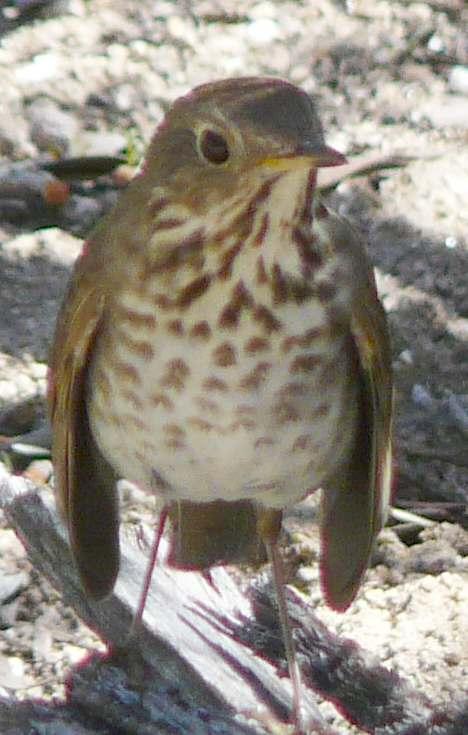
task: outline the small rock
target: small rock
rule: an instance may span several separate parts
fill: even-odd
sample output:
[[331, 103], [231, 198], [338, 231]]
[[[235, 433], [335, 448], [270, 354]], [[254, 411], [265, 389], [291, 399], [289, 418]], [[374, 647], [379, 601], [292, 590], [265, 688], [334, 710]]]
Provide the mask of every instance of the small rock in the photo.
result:
[[452, 95], [445, 95], [428, 102], [420, 107], [417, 112], [420, 118], [427, 117], [435, 128], [441, 128], [458, 127], [464, 129], [468, 129], [468, 101], [464, 96], [454, 94]]
[[434, 400], [430, 394], [428, 390], [419, 384], [415, 384], [412, 389], [411, 393], [411, 397], [414, 404], [422, 408], [427, 409], [431, 409], [434, 404]]
[[0, 604], [5, 605], [11, 602], [25, 589], [26, 589], [30, 582], [30, 577], [25, 571], [13, 574], [0, 574]]
[[125, 136], [118, 132], [104, 131], [86, 131], [81, 133], [74, 147], [73, 154], [79, 156], [117, 156], [127, 147], [127, 140]]
[[[0, 529], [0, 558], [2, 559], [2, 563], [8, 557], [12, 557], [16, 559], [24, 559], [26, 555], [24, 548], [13, 530], [9, 529]], [[2, 475], [6, 474], [3, 470]]]
[[32, 61], [24, 64], [19, 64], [14, 71], [14, 75], [16, 82], [19, 86], [26, 87], [39, 84], [57, 78], [63, 66], [63, 60], [61, 54], [50, 52], [46, 52], [41, 54], [37, 54]]
[[102, 215], [102, 208], [99, 202], [91, 198], [76, 195], [72, 195], [69, 200], [63, 208], [62, 213], [65, 225], [74, 233], [83, 235], [91, 229]]
[[428, 541], [423, 544], [411, 547], [407, 560], [406, 570], [424, 574], [438, 575], [445, 571], [449, 570], [456, 566], [459, 559], [458, 553], [444, 542], [434, 541]]
[[26, 478], [32, 481], [36, 485], [46, 485], [51, 478], [53, 470], [52, 463], [49, 459], [42, 459], [31, 462], [23, 474]]
[[280, 34], [280, 30], [277, 22], [270, 18], [260, 18], [253, 21], [247, 26], [247, 33], [251, 42], [261, 46], [266, 45], [277, 39]]
[[69, 152], [73, 138], [78, 134], [78, 122], [71, 114], [64, 111], [52, 100], [46, 97], [39, 97], [31, 103], [27, 111], [30, 122], [30, 135], [39, 150], [53, 153], [62, 156]]
[[454, 66], [450, 71], [448, 80], [449, 84], [449, 88], [454, 92], [463, 94], [468, 95], [468, 66]]
[[414, 361], [412, 353], [409, 349], [407, 349], [402, 351], [398, 357], [399, 360], [403, 363], [407, 365], [413, 365]]
[[460, 395], [450, 394], [447, 402], [449, 413], [459, 431], [466, 437], [468, 437], [468, 395]]
[[33, 396], [20, 403], [17, 403], [0, 411], [0, 433], [13, 436], [29, 430], [36, 422], [39, 412], [39, 402], [37, 397]]

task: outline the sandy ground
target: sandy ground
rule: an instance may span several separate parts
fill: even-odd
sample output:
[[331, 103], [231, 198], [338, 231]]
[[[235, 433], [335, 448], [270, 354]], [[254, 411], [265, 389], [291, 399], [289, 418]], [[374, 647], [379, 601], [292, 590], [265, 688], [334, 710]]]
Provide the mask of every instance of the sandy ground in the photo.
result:
[[[359, 642], [385, 665], [408, 677], [418, 689], [442, 704], [463, 700], [468, 690], [468, 544], [466, 507], [468, 495], [466, 444], [468, 432], [468, 252], [467, 248], [468, 136], [468, 38], [463, 32], [468, 16], [462, 1], [390, 2], [383, 0], [266, 2], [150, 2], [146, 0], [72, 0], [41, 9], [31, 3], [5, 2], [0, 9], [0, 164], [53, 155], [125, 154], [137, 159], [169, 102], [196, 84], [218, 77], [256, 73], [284, 76], [317, 96], [328, 141], [351, 157], [360, 153], [404, 154], [414, 159], [405, 167], [345, 182], [330, 196], [330, 202], [365, 234], [392, 329], [397, 397], [396, 440], [399, 464], [397, 503], [406, 503], [449, 520], [420, 532], [416, 529], [383, 532], [362, 593], [347, 614], [337, 615], [324, 608], [317, 585], [315, 529], [299, 510], [292, 519], [291, 551], [301, 562], [295, 578], [325, 622], [338, 632]], [[0, 175], [0, 433], [13, 435], [36, 427], [43, 413], [47, 352], [57, 307], [81, 239], [116, 197], [116, 188], [108, 178], [95, 183], [75, 183], [65, 206], [47, 206], [36, 198], [23, 201], [3, 192]], [[66, 670], [98, 642], [31, 567], [13, 532], [3, 520], [0, 530], [0, 690], [13, 697], [60, 697]], [[152, 523], [152, 507], [143, 497], [128, 496], [125, 517], [130, 524]], [[322, 705], [328, 717], [344, 734], [358, 731], [342, 721], [329, 703]], [[1, 458], [16, 471], [23, 469], [25, 461], [5, 452]]]

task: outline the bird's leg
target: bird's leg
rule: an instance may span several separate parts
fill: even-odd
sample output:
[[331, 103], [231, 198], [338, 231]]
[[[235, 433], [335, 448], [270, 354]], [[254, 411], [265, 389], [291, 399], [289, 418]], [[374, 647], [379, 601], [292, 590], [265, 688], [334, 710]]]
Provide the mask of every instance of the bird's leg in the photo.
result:
[[288, 615], [285, 591], [285, 579], [283, 562], [278, 546], [278, 538], [281, 530], [282, 512], [274, 509], [264, 508], [258, 508], [258, 531], [267, 551], [268, 558], [271, 564], [281, 629], [292, 688], [293, 701], [292, 706], [293, 723], [296, 733], [302, 732], [301, 698], [301, 680], [291, 626]]
[[140, 594], [139, 603], [134, 615], [130, 629], [129, 638], [136, 634], [142, 621], [145, 607], [158, 552], [159, 547], [169, 512], [168, 506], [164, 506], [161, 511], [151, 547], [149, 559], [147, 563], [144, 579]]

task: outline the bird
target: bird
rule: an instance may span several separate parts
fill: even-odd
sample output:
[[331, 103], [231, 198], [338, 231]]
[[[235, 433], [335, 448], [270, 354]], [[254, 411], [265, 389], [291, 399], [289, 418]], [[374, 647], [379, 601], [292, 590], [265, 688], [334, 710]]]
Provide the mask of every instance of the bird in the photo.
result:
[[108, 215], [91, 232], [76, 263], [57, 320], [49, 362], [49, 398], [57, 504], [68, 528], [72, 552], [85, 593], [98, 600], [113, 589], [119, 569], [119, 517], [116, 481], [123, 477], [160, 498], [163, 507], [136, 615], [141, 620], [161, 535], [168, 518], [172, 529], [168, 565], [201, 571], [217, 564], [271, 561], [285, 646], [294, 693], [293, 720], [300, 723], [300, 679], [288, 617], [278, 540], [284, 511], [320, 488], [320, 579], [325, 600], [333, 609], [344, 611], [355, 598], [385, 516], [391, 490], [393, 386], [389, 329], [362, 236], [321, 201], [317, 188], [317, 169], [344, 164], [345, 156], [326, 144], [315, 101], [299, 87], [277, 77], [240, 77], [205, 83], [176, 100], [157, 128], [139, 171]]

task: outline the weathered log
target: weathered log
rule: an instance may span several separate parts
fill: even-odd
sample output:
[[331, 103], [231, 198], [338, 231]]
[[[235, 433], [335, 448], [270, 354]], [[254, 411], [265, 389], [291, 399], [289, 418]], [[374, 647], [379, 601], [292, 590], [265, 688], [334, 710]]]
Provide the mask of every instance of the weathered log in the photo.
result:
[[[284, 659], [274, 602], [268, 588], [252, 581], [242, 590], [225, 568], [215, 568], [208, 577], [195, 572], [180, 572], [161, 565], [155, 571], [142, 627], [137, 636], [128, 641], [128, 633], [146, 563], [145, 554], [122, 533], [122, 570], [113, 594], [100, 604], [84, 597], [73, 565], [65, 533], [48, 491], [37, 491], [22, 478], [0, 473], [0, 503], [24, 544], [36, 568], [47, 577], [79, 615], [109, 645], [110, 655], [94, 655], [70, 674], [67, 703], [52, 708], [55, 714], [72, 722], [83, 722], [83, 733], [173, 733], [241, 735], [285, 732], [290, 703], [290, 684]], [[308, 721], [308, 733], [334, 733], [316, 711], [314, 690], [335, 703], [338, 709], [364, 731], [382, 735], [462, 735], [468, 731], [468, 713], [454, 703], [452, 712], [436, 711], [430, 700], [393, 672], [389, 672], [352, 641], [336, 638], [314, 615], [304, 600], [288, 589], [288, 601], [304, 683], [304, 708]], [[0, 726], [4, 720], [7, 704], [0, 702]], [[44, 717], [52, 716], [51, 711], [41, 709]], [[17, 710], [23, 718], [25, 704]]]

